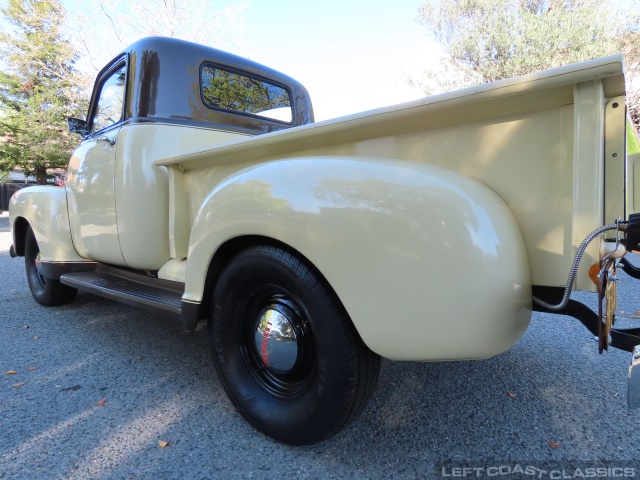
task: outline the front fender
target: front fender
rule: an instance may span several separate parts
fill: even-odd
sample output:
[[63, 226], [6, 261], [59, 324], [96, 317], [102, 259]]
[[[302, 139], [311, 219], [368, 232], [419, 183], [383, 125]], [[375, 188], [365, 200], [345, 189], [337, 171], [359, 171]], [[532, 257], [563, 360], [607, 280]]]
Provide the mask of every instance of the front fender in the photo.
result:
[[22, 189], [15, 193], [11, 199], [9, 208], [13, 242], [16, 252], [20, 255], [24, 254], [23, 250], [24, 246], [19, 240], [24, 238], [24, 231], [29, 224], [32, 228], [39, 246], [42, 261], [50, 263], [71, 262], [86, 262], [87, 260], [79, 256], [75, 250], [72, 242], [68, 215], [65, 188], [53, 186], [34, 186]]
[[392, 160], [329, 157], [288, 159], [255, 166], [238, 173], [215, 188], [202, 204], [193, 225], [187, 267], [185, 301], [200, 302], [208, 267], [219, 247], [231, 239], [249, 235], [258, 235], [275, 239], [296, 249], [319, 269], [341, 300], [363, 340], [372, 350], [387, 358], [409, 360], [437, 360], [486, 358], [508, 349], [521, 337], [529, 322], [531, 311], [531, 283], [526, 252], [519, 227], [506, 204], [485, 185], [457, 173], [436, 167]]

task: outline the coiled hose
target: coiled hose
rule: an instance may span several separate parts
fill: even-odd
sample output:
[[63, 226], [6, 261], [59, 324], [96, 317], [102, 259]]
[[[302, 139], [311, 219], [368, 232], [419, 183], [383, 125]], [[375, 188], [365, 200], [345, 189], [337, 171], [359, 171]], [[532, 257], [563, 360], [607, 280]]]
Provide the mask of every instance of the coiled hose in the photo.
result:
[[619, 230], [621, 226], [621, 223], [603, 225], [592, 232], [583, 240], [578, 249], [571, 268], [570, 272], [561, 302], [557, 305], [553, 305], [533, 296], [533, 302], [549, 310], [556, 311], [563, 310], [569, 302], [571, 291], [578, 269], [581, 259], [587, 247], [596, 237], [605, 232], [611, 230]]

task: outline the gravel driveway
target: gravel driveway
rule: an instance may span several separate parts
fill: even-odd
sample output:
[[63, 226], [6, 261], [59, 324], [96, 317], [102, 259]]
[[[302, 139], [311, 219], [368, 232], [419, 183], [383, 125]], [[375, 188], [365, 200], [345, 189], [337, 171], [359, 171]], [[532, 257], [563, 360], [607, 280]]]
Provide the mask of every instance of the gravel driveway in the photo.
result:
[[[175, 321], [83, 293], [68, 307], [42, 308], [31, 299], [23, 269], [23, 259], [10, 259], [7, 213], [0, 216], [0, 475], [2, 479], [66, 478], [124, 479], [291, 478], [437, 478], [453, 476], [515, 478], [552, 478], [561, 467], [571, 472], [597, 465], [608, 467], [607, 477], [640, 475], [640, 411], [626, 410], [626, 375], [630, 354], [615, 350], [598, 356], [596, 342], [576, 319], [535, 314], [525, 337], [508, 352], [485, 361], [424, 364], [383, 361], [379, 386], [366, 411], [350, 427], [323, 444], [309, 447], [292, 447], [280, 444], [255, 431], [236, 413], [215, 376], [204, 327], [189, 335], [182, 334]], [[640, 310], [640, 284], [623, 275], [620, 287], [622, 310]], [[522, 476], [512, 474], [519, 466], [548, 472]], [[574, 295], [594, 304], [593, 294]], [[169, 442], [163, 449], [158, 441]]]

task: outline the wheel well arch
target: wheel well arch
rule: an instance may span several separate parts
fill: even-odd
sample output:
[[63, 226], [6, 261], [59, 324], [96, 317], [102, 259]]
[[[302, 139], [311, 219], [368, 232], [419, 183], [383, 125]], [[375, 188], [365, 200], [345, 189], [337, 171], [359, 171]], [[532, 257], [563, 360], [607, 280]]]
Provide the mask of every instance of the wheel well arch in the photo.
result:
[[13, 224], [13, 244], [15, 252], [17, 256], [24, 256], [25, 252], [25, 247], [26, 231], [30, 225], [28, 221], [23, 217], [17, 217]]
[[327, 287], [335, 297], [342, 309], [346, 310], [339, 296], [330, 283], [320, 270], [316, 267], [314, 263], [297, 249], [286, 243], [267, 236], [255, 235], [246, 235], [230, 239], [220, 245], [214, 254], [210, 262], [206, 276], [201, 308], [202, 316], [209, 317], [213, 293], [220, 276], [233, 257], [241, 251], [254, 245], [265, 245], [280, 248], [298, 257], [309, 268], [322, 279]]

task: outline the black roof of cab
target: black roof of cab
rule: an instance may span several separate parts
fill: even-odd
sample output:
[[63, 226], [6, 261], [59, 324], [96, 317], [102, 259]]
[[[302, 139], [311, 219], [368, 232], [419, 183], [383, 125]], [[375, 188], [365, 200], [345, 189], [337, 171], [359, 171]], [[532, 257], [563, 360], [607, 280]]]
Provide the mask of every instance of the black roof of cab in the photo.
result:
[[[314, 122], [312, 105], [307, 91], [299, 82], [279, 72], [244, 58], [209, 47], [173, 38], [154, 36], [141, 39], [127, 48], [103, 69], [99, 77], [121, 61], [124, 53], [128, 58], [127, 91], [123, 120], [127, 123], [156, 122], [210, 127], [250, 134], [260, 134]], [[293, 112], [291, 124], [267, 118], [239, 114], [207, 107], [201, 98], [200, 69], [203, 64], [211, 64], [285, 87], [290, 92]]]

